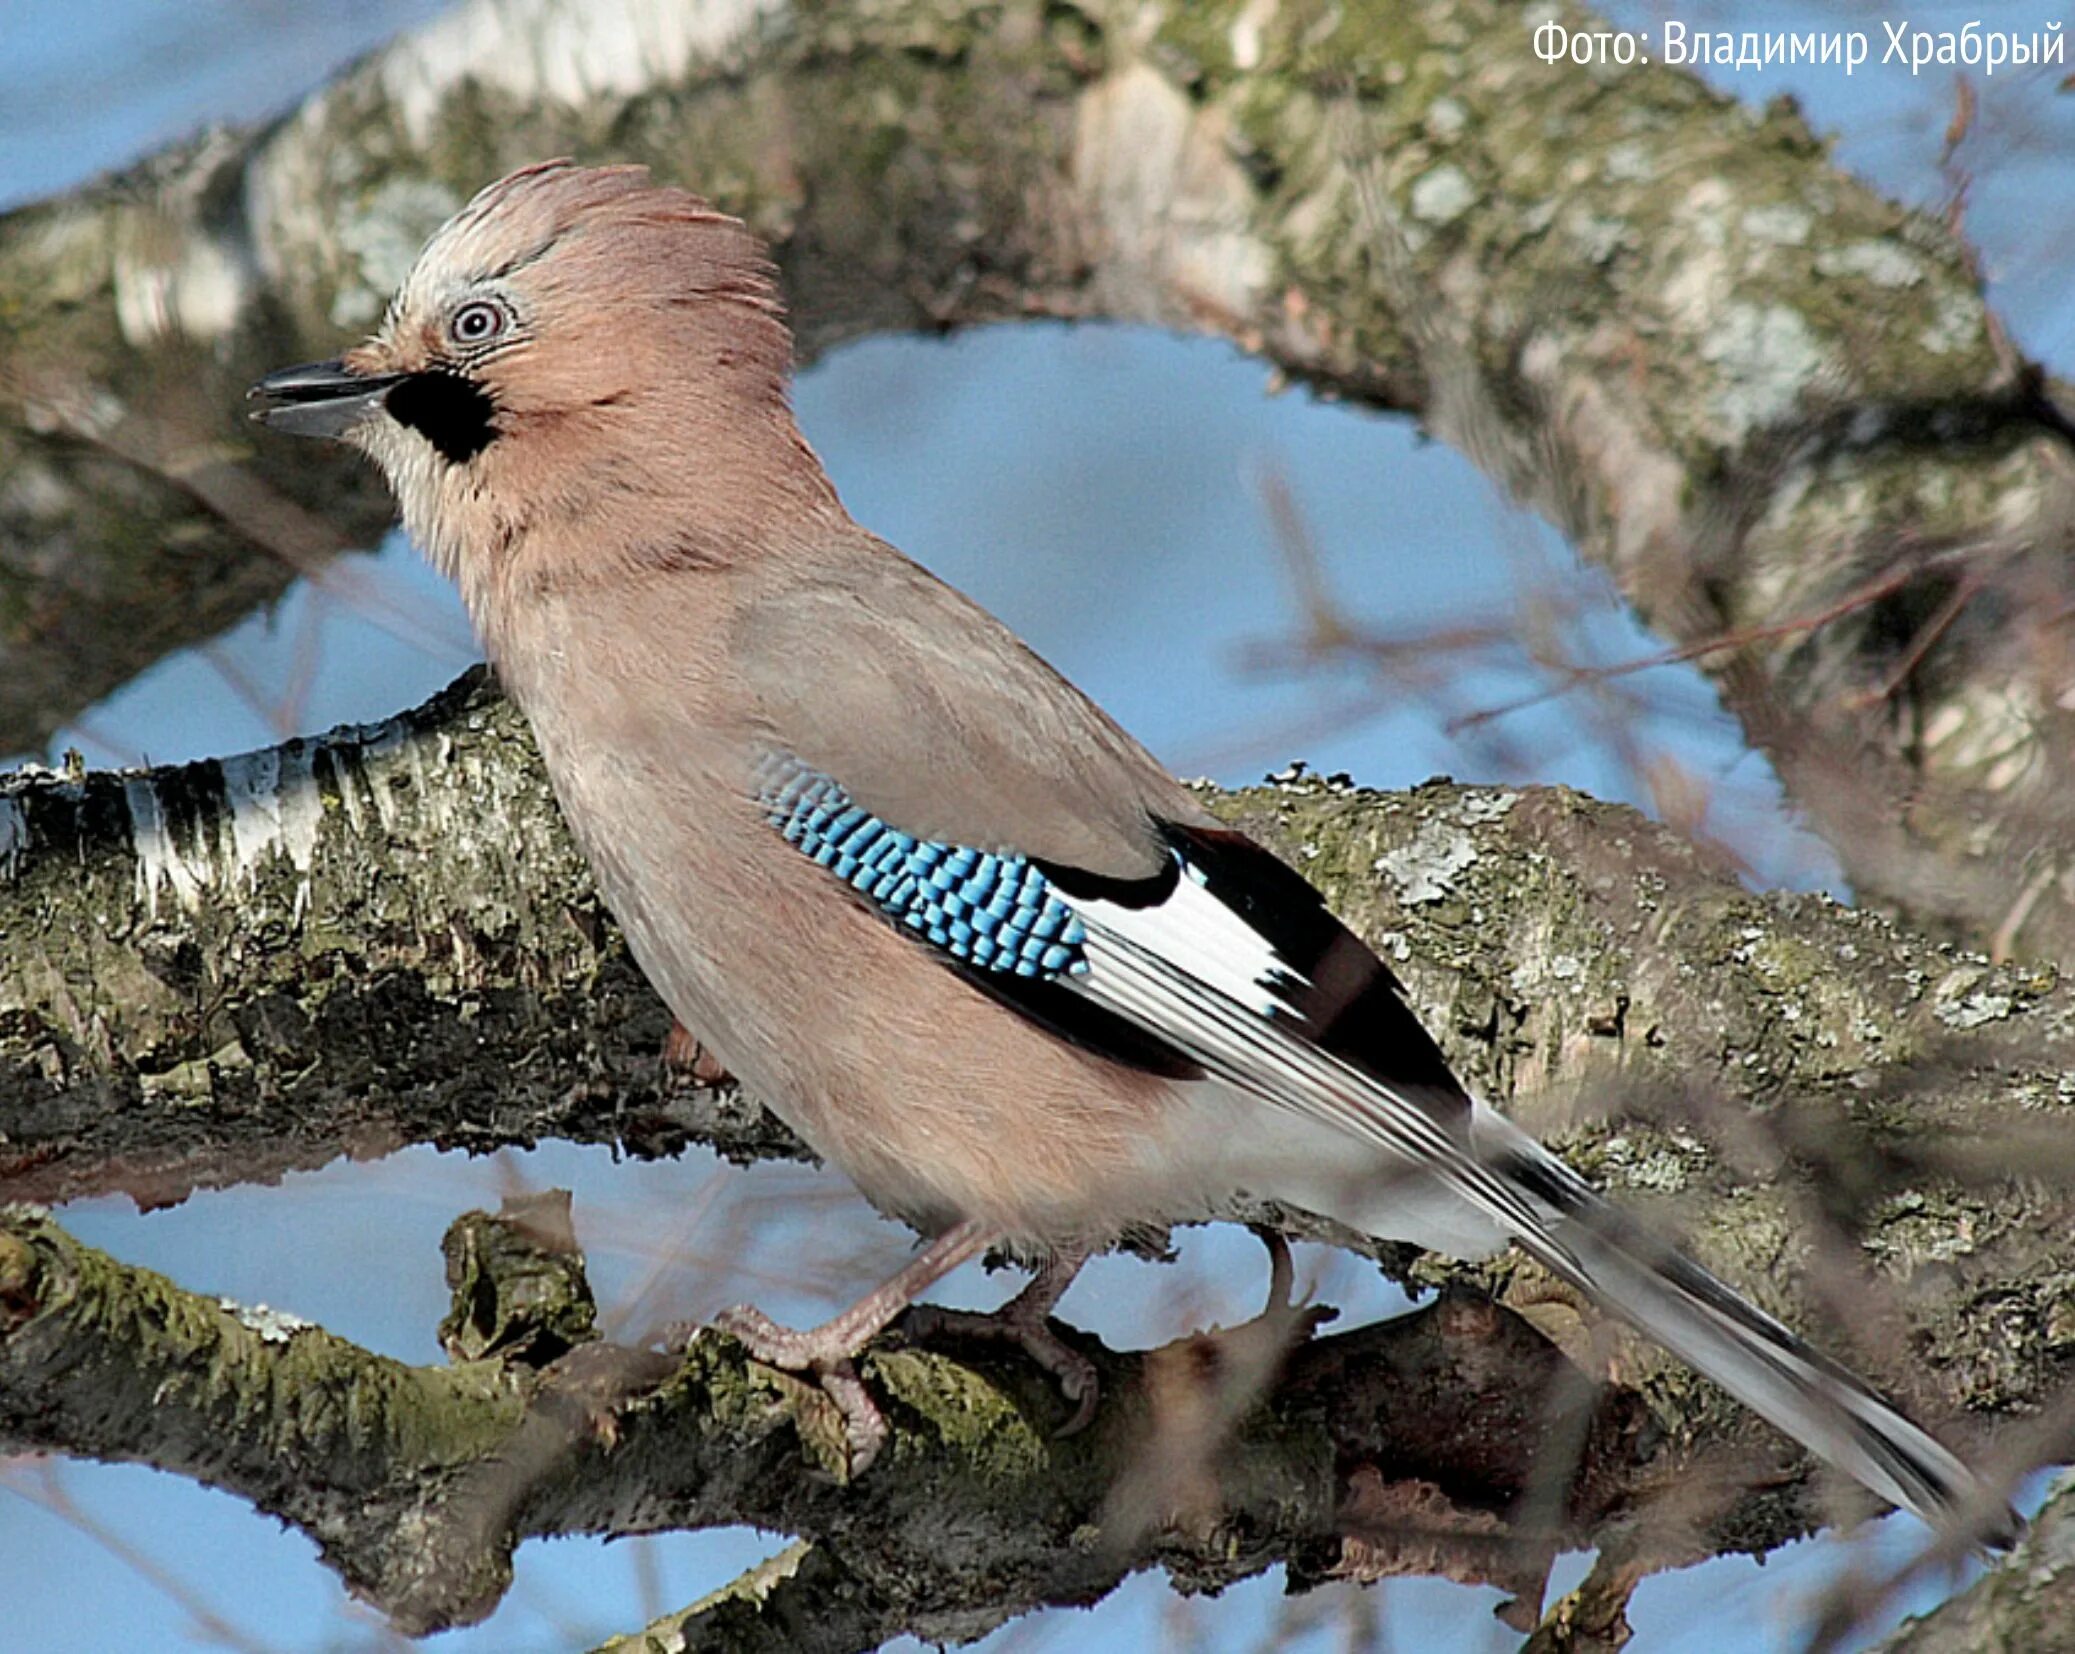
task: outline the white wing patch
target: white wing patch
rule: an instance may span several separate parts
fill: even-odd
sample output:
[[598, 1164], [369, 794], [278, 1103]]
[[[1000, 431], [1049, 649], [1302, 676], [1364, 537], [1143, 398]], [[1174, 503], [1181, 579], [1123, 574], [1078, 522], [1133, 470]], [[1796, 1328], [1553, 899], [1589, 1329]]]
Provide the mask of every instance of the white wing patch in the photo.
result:
[[1475, 1162], [1447, 1123], [1381, 1076], [1363, 1071], [1317, 1043], [1299, 996], [1312, 985], [1257, 929], [1204, 884], [1184, 856], [1181, 876], [1165, 900], [1146, 908], [1060, 893], [1084, 923], [1086, 970], [1060, 978], [1066, 986], [1172, 1043], [1213, 1074], [1272, 1105], [1309, 1114], [1374, 1145], [1451, 1188], [1476, 1209], [1515, 1234], [1541, 1229], [1534, 1206], [1523, 1193]]
[[1309, 981], [1279, 956], [1272, 944], [1202, 883], [1201, 874], [1183, 858], [1181, 876], [1167, 899], [1150, 907], [1131, 907], [1098, 898], [1066, 898], [1088, 929], [1087, 955], [1092, 975], [1101, 975], [1106, 962], [1114, 974], [1119, 968], [1118, 946], [1125, 943], [1163, 959], [1197, 982], [1220, 993], [1260, 1016], [1301, 1014], [1279, 986], [1308, 987]]

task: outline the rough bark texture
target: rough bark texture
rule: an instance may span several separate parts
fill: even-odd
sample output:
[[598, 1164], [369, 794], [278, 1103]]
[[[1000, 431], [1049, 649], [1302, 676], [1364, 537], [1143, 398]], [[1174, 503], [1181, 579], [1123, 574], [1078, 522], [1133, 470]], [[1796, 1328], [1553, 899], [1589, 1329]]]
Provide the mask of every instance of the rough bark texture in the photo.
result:
[[417, 713], [241, 757], [149, 772], [25, 775], [0, 784], [0, 1006], [0, 1195], [52, 1200], [115, 1187], [150, 1205], [210, 1186], [421, 1142], [484, 1148], [557, 1136], [670, 1153], [695, 1133], [734, 1153], [765, 1153], [790, 1143], [755, 1107], [674, 1081], [659, 1058], [670, 1020], [611, 931], [558, 815], [523, 723], [477, 672]]
[[372, 59], [273, 129], [211, 137], [120, 180], [0, 223], [0, 387], [24, 412], [1, 436], [0, 747], [32, 745], [88, 698], [287, 578], [249, 553], [253, 516], [220, 508], [197, 454], [236, 461], [359, 539], [373, 536], [385, 508], [350, 467], [253, 453], [235, 426], [242, 384], [263, 365], [329, 350], [371, 321], [421, 236], [486, 177], [550, 151], [639, 160], [708, 191], [777, 241], [807, 352], [851, 334], [1036, 314], [1116, 317], [1224, 333], [1335, 392], [1417, 412], [1611, 569], [1644, 618], [1676, 642], [1784, 627], [1703, 661], [1864, 893], [1956, 935], [2046, 957], [2075, 958], [2075, 879], [2068, 867], [2070, 425], [1993, 325], [1963, 244], [1838, 173], [1788, 105], [1752, 110], [1667, 69], [1586, 71], [1533, 58], [1531, 9], [1494, 0], [1040, 5], [1030, 0], [921, 0], [868, 7], [622, 0], [574, 14], [548, 0], [481, 0]]
[[[234, 1489], [310, 1528], [348, 1579], [411, 1626], [472, 1617], [496, 1600], [515, 1534], [749, 1520], [830, 1542], [872, 1607], [857, 1624], [974, 1629], [1033, 1603], [1085, 1600], [1149, 1562], [1208, 1586], [1269, 1564], [1500, 1579], [1534, 1599], [1550, 1542], [1594, 1542], [1641, 1565], [1778, 1542], [1816, 1520], [1827, 1494], [1771, 1435], [1662, 1355], [1633, 1343], [1561, 1522], [1525, 1522], [1511, 1507], [1560, 1433], [1538, 1401], [1504, 1430], [1498, 1396], [1543, 1398], [1561, 1361], [1519, 1321], [1448, 1296], [1423, 1320], [1314, 1347], [1223, 1457], [1216, 1533], [1174, 1539], [1159, 1501], [1127, 1522], [1162, 1536], [1068, 1562], [1066, 1536], [1121, 1522], [1105, 1488], [1140, 1462], [1131, 1395], [1177, 1381], [1109, 1357], [1105, 1422], [1090, 1440], [1019, 1461], [1012, 1498], [980, 1474], [1017, 1446], [1002, 1413], [921, 1479], [879, 1467], [838, 1507], [766, 1440], [750, 1473], [745, 1436], [702, 1423], [669, 1466], [612, 1448], [663, 1393], [707, 1420], [719, 1387], [772, 1384], [707, 1351], [692, 1377], [590, 1342], [587, 1318], [547, 1317], [533, 1276], [493, 1245], [450, 1241], [452, 1372], [402, 1370], [317, 1333], [280, 1342], [166, 1283], [85, 1252], [24, 1208], [0, 1288], [0, 1434], [12, 1443], [159, 1463]], [[1394, 797], [1301, 778], [1212, 801], [1308, 872], [1356, 929], [1390, 954], [1462, 1073], [1770, 1306], [1820, 1329], [1926, 1416], [2027, 1414], [2049, 1403], [2075, 1346], [2065, 1119], [2075, 1058], [2075, 993], [2051, 967], [2003, 968], [1820, 898], [1753, 896], [1661, 827], [1565, 791], [1430, 787]], [[149, 1200], [405, 1140], [495, 1146], [558, 1133], [659, 1153], [696, 1137], [739, 1155], [797, 1151], [754, 1103], [667, 1082], [657, 1056], [668, 1023], [598, 906], [516, 715], [479, 676], [399, 721], [220, 762], [132, 775], [20, 775], [0, 790], [0, 1197], [50, 1199], [119, 1188]], [[1530, 1269], [1505, 1261], [1468, 1272], [1425, 1260], [1415, 1278], [1447, 1285], [1473, 1275], [1573, 1349], [1583, 1325]], [[857, 1533], [907, 1533], [971, 1474], [987, 1520], [860, 1560]], [[603, 1448], [568, 1447], [514, 1370], [580, 1385]], [[883, 1356], [877, 1383], [939, 1385], [960, 1418], [976, 1407], [960, 1369]], [[121, 1403], [191, 1373], [194, 1415]], [[984, 1369], [1021, 1395], [1043, 1384], [1012, 1362]], [[349, 1397], [329, 1422], [300, 1408], [301, 1394]], [[1286, 1432], [1322, 1411], [1330, 1424], [1299, 1451]], [[412, 1544], [391, 1555], [382, 1537], [407, 1517]], [[1200, 1432], [1205, 1410], [1168, 1400], [1169, 1412]]]

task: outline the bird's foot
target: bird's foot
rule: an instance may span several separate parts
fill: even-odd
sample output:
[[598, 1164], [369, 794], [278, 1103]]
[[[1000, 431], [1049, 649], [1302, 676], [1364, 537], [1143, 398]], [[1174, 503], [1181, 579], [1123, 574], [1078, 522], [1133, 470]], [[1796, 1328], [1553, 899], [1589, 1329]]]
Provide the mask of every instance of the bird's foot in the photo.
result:
[[878, 1454], [890, 1434], [886, 1421], [855, 1371], [851, 1359], [934, 1282], [986, 1248], [994, 1234], [976, 1221], [967, 1219], [942, 1232], [893, 1277], [823, 1325], [803, 1331], [781, 1327], [752, 1306], [735, 1306], [716, 1315], [713, 1326], [743, 1342], [755, 1360], [786, 1371], [813, 1374], [842, 1417], [852, 1476], [860, 1475]]
[[853, 1363], [854, 1347], [849, 1347], [826, 1326], [805, 1331], [782, 1327], [752, 1306], [738, 1304], [716, 1314], [711, 1325], [740, 1341], [756, 1361], [786, 1371], [811, 1375], [834, 1406], [842, 1422], [851, 1477], [859, 1476], [875, 1460], [891, 1433], [884, 1416], [857, 1373]]
[[862, 1343], [847, 1336], [851, 1329], [832, 1323], [806, 1330], [782, 1327], [752, 1305], [736, 1305], [716, 1313], [711, 1324], [715, 1329], [726, 1332], [743, 1343], [757, 1360], [784, 1370], [798, 1372], [810, 1371], [852, 1358]]
[[1051, 1328], [1050, 1314], [1087, 1260], [1086, 1251], [1068, 1250], [1053, 1255], [1018, 1295], [996, 1311], [983, 1313], [918, 1306], [910, 1309], [901, 1329], [918, 1344], [939, 1336], [1012, 1342], [1055, 1380], [1075, 1411], [1056, 1433], [1062, 1437], [1077, 1434], [1091, 1422], [1100, 1398], [1099, 1378], [1093, 1363], [1063, 1341]]

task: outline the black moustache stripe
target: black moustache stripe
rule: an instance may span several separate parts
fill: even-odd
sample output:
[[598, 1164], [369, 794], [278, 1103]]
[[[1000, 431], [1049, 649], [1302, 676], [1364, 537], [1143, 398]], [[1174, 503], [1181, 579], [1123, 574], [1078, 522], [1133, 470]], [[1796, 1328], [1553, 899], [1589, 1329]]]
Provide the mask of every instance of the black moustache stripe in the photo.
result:
[[498, 435], [494, 422], [495, 405], [486, 391], [474, 379], [443, 369], [410, 374], [388, 393], [385, 404], [390, 415], [403, 425], [422, 432], [446, 461], [464, 464], [483, 451]]

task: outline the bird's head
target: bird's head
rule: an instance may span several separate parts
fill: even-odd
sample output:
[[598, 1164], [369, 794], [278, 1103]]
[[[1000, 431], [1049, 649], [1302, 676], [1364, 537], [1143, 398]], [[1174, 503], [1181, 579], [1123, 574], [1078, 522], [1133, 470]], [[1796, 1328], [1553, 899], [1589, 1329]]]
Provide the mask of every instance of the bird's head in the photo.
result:
[[282, 370], [254, 385], [255, 418], [277, 431], [342, 439], [370, 454], [387, 474], [413, 539], [460, 582], [477, 611], [520, 578], [538, 585], [655, 559], [697, 560], [703, 541], [739, 543], [740, 515], [783, 498], [830, 500], [827, 482], [796, 434], [787, 400], [791, 347], [768, 256], [748, 228], [687, 191], [651, 185], [643, 167], [582, 168], [557, 160], [519, 170], [487, 187], [431, 237], [391, 303], [379, 332], [335, 360]]

